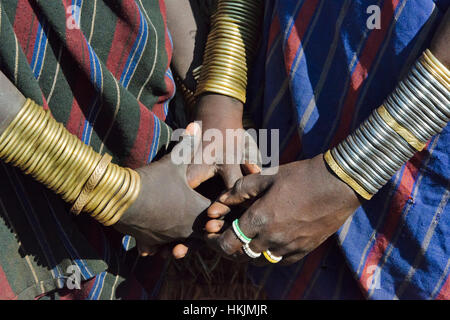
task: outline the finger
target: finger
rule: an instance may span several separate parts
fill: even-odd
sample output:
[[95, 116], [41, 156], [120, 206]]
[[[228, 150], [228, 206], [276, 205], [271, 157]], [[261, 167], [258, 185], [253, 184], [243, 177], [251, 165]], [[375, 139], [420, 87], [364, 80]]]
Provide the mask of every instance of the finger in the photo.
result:
[[137, 243], [137, 247], [138, 253], [141, 257], [145, 257], [154, 255], [158, 250], [158, 247], [156, 246], [151, 246], [140, 243]]
[[200, 150], [201, 144], [201, 128], [199, 124], [195, 122], [192, 122], [186, 127], [185, 134], [191, 136], [189, 137], [193, 137], [193, 141], [190, 142], [191, 152], [191, 163], [194, 158], [196, 153]]
[[189, 164], [188, 168], [186, 173], [187, 181], [190, 187], [194, 189], [198, 187], [199, 185], [215, 176], [215, 171], [214, 166], [210, 165], [202, 164]]
[[219, 197], [220, 202], [226, 205], [237, 205], [257, 196], [268, 188], [272, 182], [273, 176], [267, 175], [254, 174], [243, 177], [236, 182], [232, 188]]
[[214, 202], [208, 209], [207, 213], [210, 218], [218, 218], [224, 216], [232, 210], [227, 206], [219, 202]]
[[173, 139], [180, 138], [181, 140], [173, 149], [170, 155], [171, 160], [173, 164], [178, 165], [186, 171], [187, 165], [192, 163], [196, 153], [199, 149], [201, 145], [201, 128], [197, 123], [193, 122], [188, 125], [181, 135], [181, 137], [179, 132], [173, 134]]
[[173, 255], [175, 259], [180, 259], [184, 258], [187, 254], [189, 250], [189, 249], [186, 245], [182, 244], [177, 244], [172, 250], [172, 255]]
[[237, 180], [238, 181], [241, 177], [242, 179], [243, 175], [241, 169], [239, 165], [228, 165], [222, 168], [225, 168], [219, 172], [222, 177], [227, 190], [233, 187]]
[[181, 259], [186, 257], [186, 256], [191, 254], [197, 250], [204, 245], [202, 239], [194, 238], [195, 237], [190, 237], [180, 244], [177, 244], [172, 250], [172, 255], [173, 255], [175, 259]]
[[[273, 255], [278, 256], [283, 258], [280, 262], [280, 264], [291, 264], [297, 262], [310, 252], [310, 250], [305, 249], [305, 243], [303, 239], [296, 239], [285, 245], [281, 245], [276, 248], [268, 247], [270, 248], [264, 248], [263, 250], [269, 249]], [[256, 246], [256, 240], [255, 243]]]
[[211, 220], [206, 223], [205, 228], [206, 232], [211, 233], [216, 233], [220, 232], [223, 227], [225, 222], [222, 220]]
[[261, 172], [261, 168], [256, 164], [246, 163], [243, 165], [242, 166], [243, 170], [246, 175], [259, 173]]
[[[239, 227], [242, 233], [247, 237], [251, 239], [255, 238], [259, 233], [264, 228], [267, 221], [265, 216], [260, 209], [260, 200], [257, 200], [238, 220]], [[231, 226], [219, 237], [219, 244], [221, 248], [225, 253], [229, 255], [234, 253], [240, 249], [243, 244], [239, 239]], [[263, 234], [258, 241], [265, 242]]]
[[[256, 253], [261, 253], [266, 250], [269, 249], [269, 245], [265, 238], [260, 238], [262, 237], [257, 236], [250, 242], [249, 246], [252, 251]], [[262, 256], [261, 257], [264, 259]]]
[[[245, 136], [244, 163], [250, 166], [248, 166], [250, 170], [248, 173], [257, 173], [260, 171], [260, 167], [262, 163], [262, 157], [261, 153], [258, 148], [255, 138], [257, 136], [253, 137], [249, 132], [250, 131], [245, 131]], [[244, 170], [248, 170], [245, 168], [244, 166]]]
[[[204, 238], [205, 242], [210, 248], [223, 255], [224, 253], [219, 243], [220, 239], [220, 235], [216, 234], [206, 234]], [[229, 255], [225, 253], [224, 257], [231, 260], [239, 262], [247, 262], [251, 260], [243, 251], [241, 246], [241, 248], [240, 249], [233, 253]]]
[[201, 128], [199, 124], [195, 122], [190, 122], [192, 123], [189, 123], [185, 130], [185, 132], [187, 135], [194, 136], [200, 136], [201, 132]]

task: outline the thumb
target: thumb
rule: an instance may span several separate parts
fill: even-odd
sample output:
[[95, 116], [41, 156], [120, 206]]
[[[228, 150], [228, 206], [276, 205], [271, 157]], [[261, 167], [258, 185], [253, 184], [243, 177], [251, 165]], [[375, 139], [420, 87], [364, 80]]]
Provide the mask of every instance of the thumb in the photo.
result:
[[180, 243], [174, 246], [172, 250], [172, 254], [175, 259], [181, 259], [185, 257], [189, 254], [191, 254], [204, 245], [203, 240], [197, 238], [191, 237], [184, 240], [183, 243]]
[[261, 169], [259, 165], [250, 163], [244, 163], [242, 167], [244, 172], [247, 174], [260, 173], [261, 171]]
[[273, 180], [273, 176], [269, 175], [253, 174], [251, 175], [245, 176], [238, 180], [231, 189], [226, 192], [219, 197], [219, 201], [224, 204], [228, 206], [233, 205], [237, 205], [256, 197], [267, 189], [271, 185]]
[[185, 133], [191, 137], [193, 137], [193, 143], [191, 143], [191, 163], [192, 163], [196, 154], [200, 149], [201, 145], [202, 133], [201, 126], [196, 122], [191, 122], [186, 128]]
[[[186, 128], [181, 135], [181, 141], [175, 146], [170, 154], [170, 157], [173, 164], [182, 166], [186, 170], [187, 166], [193, 162], [195, 155], [198, 151], [201, 145], [201, 128], [198, 123], [192, 122]], [[173, 135], [175, 139], [179, 136], [174, 131]]]
[[154, 255], [158, 250], [159, 249], [155, 246], [152, 246], [137, 242], [137, 248], [138, 252], [141, 257], [145, 257]]
[[190, 166], [189, 164], [186, 174], [187, 180], [190, 187], [194, 189], [198, 187], [199, 185], [213, 177], [215, 174], [215, 170], [214, 166], [205, 164], [191, 164]]
[[225, 165], [222, 170], [219, 171], [220, 174], [222, 178], [227, 189], [228, 189], [232, 188], [235, 184], [243, 175], [241, 170], [240, 165]]

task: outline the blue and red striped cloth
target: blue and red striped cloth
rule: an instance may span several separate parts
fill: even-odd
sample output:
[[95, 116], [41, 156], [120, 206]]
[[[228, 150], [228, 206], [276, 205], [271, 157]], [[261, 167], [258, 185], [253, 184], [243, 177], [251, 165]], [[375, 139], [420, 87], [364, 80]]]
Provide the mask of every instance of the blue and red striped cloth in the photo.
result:
[[[395, 87], [409, 67], [429, 44], [436, 29], [449, 5], [449, 1], [415, 0], [342, 0], [338, 1], [318, 0], [267, 0], [265, 10], [263, 44], [251, 79], [248, 107], [252, 112], [257, 126], [269, 129], [280, 129], [281, 159], [283, 163], [312, 157], [339, 143], [367, 117]], [[287, 267], [253, 268], [252, 274], [256, 281], [265, 284], [269, 297], [280, 299], [340, 299], [344, 298], [397, 299], [450, 299], [450, 209], [447, 204], [450, 196], [450, 173], [449, 169], [450, 131], [448, 125], [443, 132], [429, 141], [425, 150], [417, 154], [399, 170], [386, 186], [371, 200], [367, 202], [342, 226], [337, 234], [296, 265]], [[366, 9], [375, 4], [380, 10], [381, 29], [369, 29], [367, 22], [374, 12]]]

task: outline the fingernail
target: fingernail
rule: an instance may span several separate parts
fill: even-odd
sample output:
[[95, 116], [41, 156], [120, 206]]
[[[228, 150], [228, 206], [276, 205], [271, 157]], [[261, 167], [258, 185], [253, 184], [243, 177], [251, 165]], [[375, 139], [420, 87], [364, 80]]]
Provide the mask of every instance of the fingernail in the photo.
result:
[[174, 258], [178, 260], [184, 258], [186, 256], [187, 252], [183, 253], [179, 253], [175, 255], [174, 254]]
[[194, 126], [193, 135], [195, 136], [199, 133], [200, 129], [200, 127], [198, 123], [194, 122]]
[[226, 194], [221, 195], [219, 199], [220, 202], [225, 202], [227, 200], [228, 196], [228, 194], [224, 193]]

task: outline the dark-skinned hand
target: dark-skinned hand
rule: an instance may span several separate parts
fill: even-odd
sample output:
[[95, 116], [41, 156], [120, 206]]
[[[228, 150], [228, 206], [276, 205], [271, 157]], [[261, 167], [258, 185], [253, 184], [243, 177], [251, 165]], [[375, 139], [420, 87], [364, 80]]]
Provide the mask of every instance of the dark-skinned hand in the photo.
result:
[[[213, 155], [217, 158], [211, 163], [192, 164], [188, 166], [187, 175], [188, 184], [194, 189], [204, 182], [218, 175], [222, 178], [226, 188], [231, 188], [237, 180], [243, 176], [242, 169], [246, 173], [256, 173], [260, 171], [259, 165], [247, 163], [241, 165], [241, 160], [250, 146], [245, 144], [246, 140], [241, 136], [233, 141], [236, 148], [232, 150], [227, 149], [226, 129], [243, 129], [242, 119], [243, 115], [243, 106], [242, 102], [226, 96], [215, 94], [202, 95], [199, 101], [196, 110], [195, 121], [201, 121], [203, 138], [202, 148], [198, 149], [198, 156], [202, 157], [203, 153], [208, 153], [206, 150], [213, 144], [217, 152]], [[190, 246], [196, 246], [196, 241], [189, 243], [180, 244], [174, 247], [173, 253], [176, 258], [182, 258], [187, 254]], [[209, 140], [204, 134], [208, 132], [208, 129], [214, 129], [220, 131], [224, 139], [221, 141]], [[224, 161], [228, 155], [236, 160], [235, 163], [228, 164]]]
[[[160, 160], [136, 170], [141, 176], [141, 190], [137, 199], [115, 226], [120, 232], [134, 236], [138, 244], [138, 249], [143, 256], [155, 253], [159, 246], [175, 241], [179, 241], [188, 237], [193, 233], [193, 227], [199, 214], [206, 210], [211, 202], [191, 188], [188, 184], [186, 178], [187, 164], [176, 165], [172, 160], [170, 153]], [[181, 148], [191, 151], [192, 156], [199, 145], [198, 141], [201, 137], [200, 129], [196, 129], [194, 124], [190, 124], [187, 128], [182, 140], [171, 153], [177, 152]]]
[[[229, 256], [240, 259], [250, 260], [241, 249], [242, 244], [223, 220], [216, 220], [229, 213], [231, 206], [252, 202], [250, 207], [239, 219], [240, 228], [249, 237], [253, 239], [249, 246], [253, 251], [258, 252], [268, 249], [275, 255], [284, 257], [281, 263], [288, 264], [298, 261], [317, 247], [338, 230], [346, 220], [360, 206], [360, 201], [355, 192], [338, 178], [326, 167], [322, 154], [312, 159], [291, 163], [279, 167], [279, 172], [274, 175], [265, 175], [255, 174], [244, 177], [237, 182], [232, 189], [223, 194], [208, 210], [208, 214], [213, 220], [209, 221], [206, 226], [208, 234], [207, 239], [212, 246]], [[430, 49], [433, 53], [446, 67], [450, 67], [450, 9], [448, 9], [430, 44]], [[268, 262], [263, 258], [258, 258], [259, 262]], [[225, 230], [221, 235], [217, 233]]]
[[[196, 110], [195, 121], [201, 121], [203, 137], [202, 149], [197, 150], [200, 153], [208, 153], [206, 149], [211, 148], [210, 144], [214, 144], [217, 152], [214, 155], [216, 161], [212, 163], [191, 164], [188, 168], [187, 174], [188, 182], [191, 187], [195, 188], [205, 181], [217, 175], [221, 176], [227, 188], [231, 188], [237, 180], [243, 176], [241, 168], [240, 162], [245, 153], [244, 144], [239, 143], [244, 141], [244, 137], [242, 136], [233, 140], [236, 149], [230, 150], [226, 149], [227, 141], [226, 129], [243, 130], [242, 118], [243, 116], [243, 106], [242, 102], [226, 96], [215, 94], [208, 94], [200, 97]], [[223, 141], [205, 141], [210, 139], [205, 136], [210, 128], [220, 131], [223, 137]], [[243, 168], [246, 173], [254, 173], [259, 172], [259, 167], [255, 164], [243, 164]], [[228, 153], [236, 162], [231, 164], [224, 163]]]
[[208, 216], [212, 218], [206, 225], [208, 243], [225, 255], [240, 260], [251, 260], [256, 263], [267, 263], [264, 257], [252, 260], [242, 250], [242, 243], [235, 235], [231, 227], [224, 225], [225, 221], [218, 219], [229, 213], [232, 206], [252, 203], [239, 219], [239, 224], [244, 234], [253, 239], [250, 244], [250, 248], [255, 252], [261, 252], [268, 249], [275, 255], [284, 257], [280, 264], [289, 264], [298, 261], [317, 247], [333, 234], [360, 205], [360, 201], [354, 191], [330, 172], [325, 163], [321, 154], [313, 159], [295, 162], [280, 166], [276, 174], [254, 174], [246, 176], [237, 181], [233, 188], [222, 194], [219, 198], [208, 210]]

